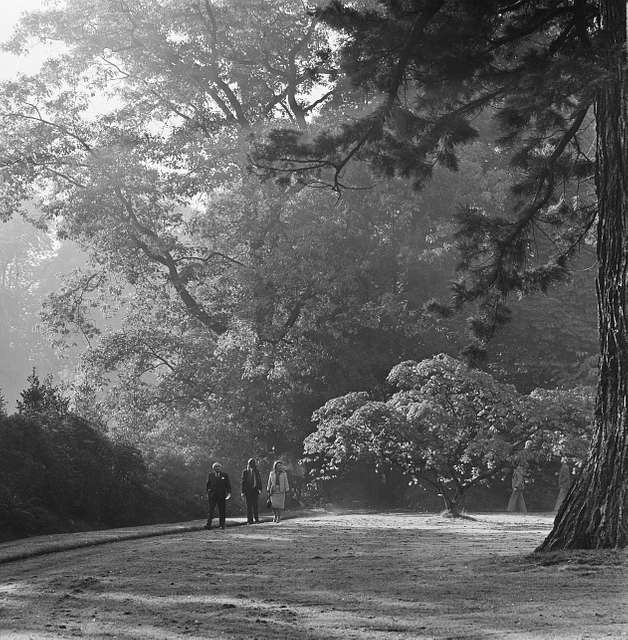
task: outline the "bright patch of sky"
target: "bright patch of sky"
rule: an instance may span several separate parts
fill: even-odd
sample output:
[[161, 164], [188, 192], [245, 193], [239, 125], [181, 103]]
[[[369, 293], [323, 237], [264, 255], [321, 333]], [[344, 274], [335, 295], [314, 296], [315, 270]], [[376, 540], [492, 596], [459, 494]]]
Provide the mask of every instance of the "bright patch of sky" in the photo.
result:
[[[34, 74], [38, 71], [45, 60], [53, 57], [63, 51], [64, 47], [61, 43], [45, 45], [33, 42], [31, 49], [27, 55], [19, 56], [0, 50], [0, 81], [13, 79], [18, 73]], [[0, 0], [0, 43], [6, 42], [11, 36], [22, 15], [27, 12], [56, 8], [65, 4], [64, 0]], [[115, 97], [98, 94], [94, 96], [84, 114], [85, 119], [90, 119], [108, 112], [119, 106], [119, 102]]]
[[[0, 50], [0, 81], [13, 78], [18, 73], [33, 73], [37, 71], [44, 60], [60, 50], [50, 46], [35, 45], [27, 56], [17, 56]], [[11, 36], [20, 18], [25, 12], [41, 10], [59, 5], [55, 0], [0, 0], [0, 43], [7, 41]]]

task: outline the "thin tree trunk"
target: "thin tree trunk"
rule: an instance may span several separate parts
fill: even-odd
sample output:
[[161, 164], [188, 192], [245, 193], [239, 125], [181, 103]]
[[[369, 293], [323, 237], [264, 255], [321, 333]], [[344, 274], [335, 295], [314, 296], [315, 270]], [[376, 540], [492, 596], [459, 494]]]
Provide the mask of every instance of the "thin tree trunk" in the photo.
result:
[[597, 151], [596, 185], [598, 198], [598, 305], [601, 354], [595, 416], [595, 433], [590, 452], [580, 475], [560, 507], [552, 531], [538, 550], [545, 551], [560, 549], [625, 547], [628, 541], [628, 349], [626, 291], [628, 276], [628, 76], [626, 70], [626, 0], [605, 0], [601, 5], [601, 19], [613, 48], [608, 81], [599, 89], [596, 101]]
[[461, 517], [462, 511], [464, 508], [464, 493], [456, 491], [454, 492], [449, 492], [442, 490], [442, 495], [445, 506], [446, 515], [456, 518], [457, 517]]

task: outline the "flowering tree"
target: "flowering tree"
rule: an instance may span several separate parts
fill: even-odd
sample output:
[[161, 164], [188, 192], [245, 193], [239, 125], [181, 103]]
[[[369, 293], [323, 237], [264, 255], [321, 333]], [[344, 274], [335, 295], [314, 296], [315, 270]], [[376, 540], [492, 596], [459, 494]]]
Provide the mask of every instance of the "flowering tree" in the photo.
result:
[[[558, 405], [552, 403], [552, 412], [546, 414], [544, 405], [553, 392], [536, 392], [528, 396], [519, 394], [513, 386], [499, 383], [487, 373], [473, 369], [452, 357], [443, 354], [420, 362], [408, 361], [400, 363], [390, 371], [387, 380], [394, 391], [386, 401], [371, 401], [367, 393], [353, 393], [331, 400], [313, 414], [318, 429], [305, 440], [305, 460], [310, 464], [314, 478], [325, 480], [339, 477], [353, 465], [359, 463], [371, 465], [377, 472], [396, 467], [406, 474], [411, 482], [426, 485], [442, 495], [448, 512], [457, 517], [463, 508], [465, 494], [470, 487], [484, 483], [515, 464], [526, 444], [532, 454], [541, 452], [543, 445], [548, 450], [548, 437], [554, 437], [556, 447], [561, 437], [554, 432], [559, 426]], [[562, 403], [561, 408], [569, 414], [569, 403]], [[570, 423], [564, 420], [565, 429], [570, 430]]]
[[535, 448], [543, 459], [568, 459], [577, 466], [581, 466], [586, 456], [591, 439], [595, 397], [594, 388], [589, 386], [580, 386], [570, 389], [536, 389], [529, 395], [543, 405], [543, 427], [535, 437], [536, 444]]
[[353, 392], [329, 401], [314, 413], [313, 418], [318, 425], [317, 430], [308, 436], [304, 442], [305, 461], [310, 465], [312, 476], [317, 480], [330, 480], [342, 476], [351, 466], [361, 463], [373, 467], [376, 472], [385, 472], [394, 467], [408, 467], [413, 457], [408, 425], [404, 415], [393, 407], [384, 402], [371, 401], [367, 392]]

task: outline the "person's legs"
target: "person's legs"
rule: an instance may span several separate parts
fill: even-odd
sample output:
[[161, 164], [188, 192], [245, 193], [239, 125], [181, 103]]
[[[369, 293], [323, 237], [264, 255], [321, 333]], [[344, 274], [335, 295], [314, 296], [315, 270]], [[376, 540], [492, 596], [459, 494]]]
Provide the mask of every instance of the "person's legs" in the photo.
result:
[[214, 510], [216, 505], [216, 502], [212, 495], [208, 495], [208, 517], [206, 525], [206, 528], [211, 528]]
[[516, 491], [513, 490], [510, 496], [507, 506], [507, 511], [510, 512], [514, 512], [516, 509], [516, 502], [517, 498]]
[[524, 497], [523, 492], [520, 493], [519, 502], [519, 511], [524, 514], [527, 514], [527, 508]]
[[255, 523], [259, 522], [258, 496], [257, 492], [256, 494], [251, 496], [252, 514]]
[[247, 520], [248, 524], [252, 524], [254, 520], [254, 516], [253, 512], [254, 508], [253, 503], [254, 498], [252, 494], [245, 494], [245, 498], [247, 513]]
[[219, 523], [221, 528], [225, 530], [226, 510], [226, 499], [222, 498], [217, 501], [218, 510], [219, 516]]

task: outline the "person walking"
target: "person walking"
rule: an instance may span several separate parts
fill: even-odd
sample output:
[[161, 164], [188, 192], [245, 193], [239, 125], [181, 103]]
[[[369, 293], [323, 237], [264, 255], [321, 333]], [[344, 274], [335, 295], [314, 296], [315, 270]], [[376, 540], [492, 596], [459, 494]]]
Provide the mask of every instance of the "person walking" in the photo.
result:
[[262, 491], [262, 484], [261, 477], [254, 458], [250, 458], [247, 463], [247, 467], [242, 471], [241, 484], [241, 494], [245, 500], [247, 512], [247, 520], [248, 524], [259, 523], [258, 500], [259, 496]]
[[288, 477], [282, 461], [276, 461], [273, 466], [273, 470], [270, 472], [267, 486], [267, 490], [274, 516], [273, 522], [279, 522], [281, 518], [281, 514], [285, 507], [285, 502], [286, 494], [289, 490]]
[[532, 440], [526, 441], [522, 450], [517, 453], [516, 460], [516, 464], [513, 470], [511, 485], [512, 491], [507, 507], [507, 512], [519, 512], [523, 514], [527, 514], [527, 508], [524, 496], [524, 489], [527, 482], [528, 471], [528, 467], [532, 454]]
[[226, 510], [226, 500], [230, 499], [231, 495], [231, 487], [228, 475], [222, 471], [222, 464], [215, 461], [209, 474], [206, 486], [208, 498], [208, 519], [205, 528], [211, 530], [214, 511], [217, 508], [219, 519], [219, 525], [221, 529], [225, 530]]

